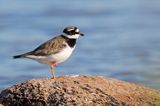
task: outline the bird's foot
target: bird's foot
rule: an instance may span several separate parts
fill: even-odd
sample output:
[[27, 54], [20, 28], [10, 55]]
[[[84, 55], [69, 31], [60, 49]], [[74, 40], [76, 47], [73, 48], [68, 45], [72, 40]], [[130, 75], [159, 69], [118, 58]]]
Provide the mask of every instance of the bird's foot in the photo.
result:
[[57, 80], [56, 79], [58, 78], [53, 76], [49, 79]]

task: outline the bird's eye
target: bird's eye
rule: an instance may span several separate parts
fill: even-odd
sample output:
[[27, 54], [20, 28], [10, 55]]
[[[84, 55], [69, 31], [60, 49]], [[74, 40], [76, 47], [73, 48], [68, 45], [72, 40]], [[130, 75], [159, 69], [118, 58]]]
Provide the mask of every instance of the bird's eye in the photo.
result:
[[75, 32], [75, 34], [80, 34], [80, 32]]

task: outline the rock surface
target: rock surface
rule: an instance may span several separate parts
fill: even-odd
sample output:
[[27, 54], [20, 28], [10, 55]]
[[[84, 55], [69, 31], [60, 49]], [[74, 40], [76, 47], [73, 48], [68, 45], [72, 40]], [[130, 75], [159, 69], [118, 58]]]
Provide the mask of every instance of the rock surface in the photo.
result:
[[2, 91], [0, 95], [0, 103], [6, 106], [14, 106], [12, 105], [19, 106], [33, 106], [31, 105], [38, 106], [160, 106], [160, 91], [147, 88], [143, 87], [133, 84], [122, 81], [104, 77], [88, 76], [66, 76], [64, 77], [59, 77], [55, 80], [46, 78], [44, 79], [33, 79], [13, 86]]

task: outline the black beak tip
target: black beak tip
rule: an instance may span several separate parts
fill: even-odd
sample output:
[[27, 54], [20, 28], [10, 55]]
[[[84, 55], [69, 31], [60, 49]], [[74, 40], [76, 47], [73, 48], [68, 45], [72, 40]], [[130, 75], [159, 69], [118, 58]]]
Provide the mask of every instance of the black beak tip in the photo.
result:
[[82, 36], [84, 36], [84, 34], [82, 33], [79, 34]]

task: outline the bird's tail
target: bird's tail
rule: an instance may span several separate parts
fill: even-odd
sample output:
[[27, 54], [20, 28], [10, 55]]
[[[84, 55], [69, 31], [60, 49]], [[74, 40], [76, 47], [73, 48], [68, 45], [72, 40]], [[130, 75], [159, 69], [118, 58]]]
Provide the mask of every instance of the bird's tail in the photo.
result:
[[13, 59], [23, 58], [27, 58], [25, 57], [27, 56], [31, 53], [29, 52], [30, 53], [26, 53], [19, 55], [13, 56]]
[[12, 59], [23, 58], [25, 57], [22, 55], [17, 55], [12, 57], [14, 58]]

